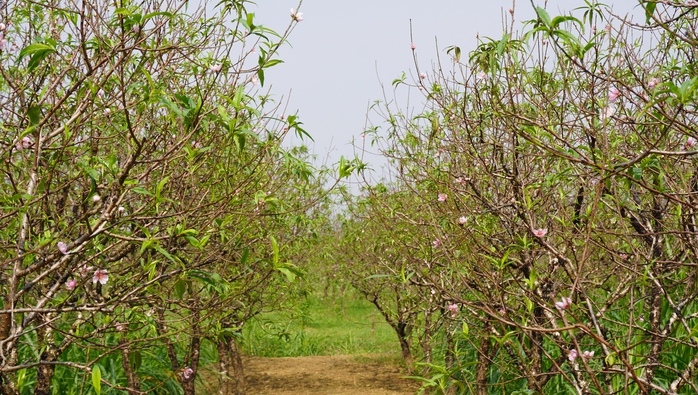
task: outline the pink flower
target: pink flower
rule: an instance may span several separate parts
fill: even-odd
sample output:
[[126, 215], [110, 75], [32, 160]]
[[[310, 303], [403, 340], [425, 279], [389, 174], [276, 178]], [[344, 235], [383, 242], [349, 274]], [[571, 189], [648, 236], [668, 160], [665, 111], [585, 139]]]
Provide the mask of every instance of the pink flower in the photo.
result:
[[577, 359], [578, 355], [578, 351], [577, 353], [576, 349], [571, 349], [568, 355], [568, 357], [569, 361], [573, 362]]
[[192, 376], [194, 372], [192, 368], [188, 367], [187, 367], [183, 369], [182, 374], [185, 380], [189, 380]]
[[696, 146], [697, 140], [692, 137], [688, 137], [688, 138], [685, 144], [685, 149], [687, 150]]
[[96, 270], [93, 276], [92, 282], [95, 284], [98, 282], [103, 285], [104, 285], [108, 282], [109, 277], [106, 270], [102, 269], [97, 269], [99, 270]]
[[31, 139], [27, 136], [24, 136], [22, 139], [17, 142], [15, 148], [18, 150], [26, 149], [31, 147], [32, 143]]
[[484, 80], [486, 77], [486, 73], [483, 71], [482, 71], [478, 73], [476, 77], [479, 80]]
[[436, 248], [440, 247], [442, 244], [441, 242], [438, 238], [434, 240], [432, 244]]
[[649, 90], [650, 89], [654, 89], [660, 82], [658, 78], [654, 77], [652, 77], [648, 83]]
[[462, 216], [458, 219], [458, 223], [461, 225], [464, 225], [468, 221], [467, 217], [463, 216]]
[[6, 25], [4, 23], [0, 23], [0, 31], [4, 31], [6, 29]]
[[136, 33], [136, 34], [140, 32], [140, 27], [137, 25], [133, 25], [131, 30], [135, 33]]
[[572, 298], [562, 296], [561, 301], [555, 303], [555, 306], [558, 310], [563, 311], [567, 309], [571, 306], [572, 302]]
[[66, 289], [71, 290], [75, 289], [75, 288], [77, 285], [77, 280], [75, 279], [70, 279], [65, 282]]
[[427, 75], [426, 73], [420, 73], [420, 79], [426, 79]]
[[415, 50], [416, 49], [416, 45], [414, 43], [410, 43], [410, 46], [411, 50]]
[[303, 21], [304, 20], [303, 13], [299, 12], [295, 12], [293, 8], [290, 11], [291, 16], [294, 21], [299, 22]]
[[85, 277], [93, 268], [92, 266], [88, 266], [85, 264], [84, 264], [77, 268], [77, 270], [78, 274], [82, 277]]
[[451, 317], [454, 318], [457, 316], [459, 309], [458, 305], [454, 303], [447, 306], [448, 311], [451, 313]]
[[103, 112], [105, 116], [109, 116], [111, 114], [111, 110], [109, 108], [105, 108]]
[[621, 95], [619, 90], [617, 88], [613, 87], [611, 87], [608, 92], [608, 99], [610, 103], [614, 103], [620, 96]]
[[587, 361], [591, 360], [594, 356], [594, 351], [587, 351], [589, 350], [582, 352], [582, 358]]
[[103, 98], [105, 93], [104, 92], [102, 89], [99, 89], [97, 93], [97, 95], [99, 98]]
[[436, 199], [440, 202], [443, 202], [447, 200], [447, 194], [441, 193], [438, 194], [438, 199]]
[[544, 237], [547, 233], [548, 232], [547, 228], [541, 228], [539, 229], [533, 229], [532, 231], [535, 236], [540, 238]]
[[68, 253], [68, 248], [67, 244], [61, 241], [57, 243], [57, 247], [59, 251], [60, 252], [65, 255], [66, 254]]
[[215, 73], [219, 72], [222, 68], [222, 65], [218, 64], [213, 64], [215, 65], [211, 65], [209, 68], [210, 71]]
[[8, 45], [8, 41], [5, 39], [1, 39], [0, 42], [0, 50], [4, 50], [7, 46]]

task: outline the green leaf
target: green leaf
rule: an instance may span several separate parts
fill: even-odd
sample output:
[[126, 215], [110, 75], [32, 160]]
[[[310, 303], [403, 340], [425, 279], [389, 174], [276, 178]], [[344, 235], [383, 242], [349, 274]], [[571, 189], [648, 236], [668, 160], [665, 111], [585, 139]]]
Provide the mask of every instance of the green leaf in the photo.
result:
[[175, 284], [175, 291], [178, 298], [178, 299], [182, 299], [183, 296], [186, 290], [186, 280], [180, 279]]
[[612, 352], [605, 358], [605, 362], [607, 366], [613, 366], [615, 363], [615, 354], [616, 353]]
[[138, 370], [142, 363], [142, 355], [139, 351], [135, 351], [130, 354], [130, 356], [132, 368], [134, 372], [138, 371]]
[[260, 82], [260, 84], [263, 88], [264, 84], [264, 72], [262, 68], [260, 68], [257, 72], [257, 76]]
[[279, 249], [278, 244], [274, 237], [270, 235], [273, 252], [273, 263], [275, 267], [278, 265], [279, 259]]
[[645, 7], [646, 23], [647, 24], [649, 25], [652, 18], [654, 12], [656, 8], [657, 4], [656, 2], [645, 2], [644, 7]]
[[101, 393], [101, 371], [98, 365], [94, 365], [92, 369], [92, 384], [94, 389], [97, 394], [98, 395], [102, 394]]
[[46, 56], [57, 51], [55, 49], [52, 45], [38, 43], [34, 43], [22, 49], [20, 52], [18, 60], [22, 60], [26, 55], [32, 55], [28, 64], [28, 72], [33, 71]]
[[550, 28], [551, 24], [550, 16], [549, 15], [546, 10], [540, 7], [536, 7], [536, 11], [538, 16], [546, 27]]
[[36, 127], [39, 123], [41, 118], [41, 114], [40, 107], [36, 106], [32, 106], [28, 111], [28, 116], [32, 125]]
[[275, 66], [275, 65], [283, 63], [283, 61], [278, 59], [272, 59], [263, 64], [262, 68], [269, 68]]

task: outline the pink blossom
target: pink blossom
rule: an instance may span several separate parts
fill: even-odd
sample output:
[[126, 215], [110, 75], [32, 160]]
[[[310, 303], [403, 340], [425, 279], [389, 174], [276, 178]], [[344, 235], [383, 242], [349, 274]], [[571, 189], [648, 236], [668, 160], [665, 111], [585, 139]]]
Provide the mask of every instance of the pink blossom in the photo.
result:
[[0, 39], [0, 50], [4, 50], [7, 46], [8, 45], [8, 41], [5, 39]]
[[440, 202], [443, 202], [447, 200], [447, 194], [443, 193], [439, 193], [438, 195], [438, 199], [436, 199]]
[[24, 136], [22, 139], [17, 142], [15, 148], [18, 150], [26, 149], [31, 147], [32, 143], [32, 141], [28, 136]]
[[82, 277], [85, 277], [93, 268], [92, 266], [88, 266], [85, 264], [84, 264], [77, 268], [77, 270], [78, 274]]
[[652, 77], [648, 83], [649, 90], [650, 89], [654, 89], [660, 82], [658, 78], [654, 77]]
[[68, 253], [68, 248], [67, 244], [61, 241], [57, 243], [57, 247], [59, 251], [60, 252], [65, 255], [66, 254]]
[[214, 64], [209, 67], [209, 70], [214, 73], [215, 73], [219, 72], [222, 68], [222, 65], [220, 64]]
[[618, 256], [620, 256], [620, 258], [626, 260], [628, 256], [626, 255], [628, 254], [622, 253]]
[[483, 71], [482, 71], [478, 73], [476, 77], [479, 80], [484, 80], [486, 77], [486, 73]]
[[563, 311], [567, 309], [571, 306], [572, 302], [572, 298], [562, 296], [561, 301], [555, 303], [555, 306], [558, 310]]
[[582, 352], [582, 358], [587, 361], [591, 360], [594, 356], [594, 351], [587, 351], [589, 350]]
[[621, 95], [619, 90], [617, 88], [613, 87], [611, 87], [608, 92], [608, 99], [610, 103], [614, 103], [620, 96]]
[[93, 276], [92, 282], [95, 284], [98, 282], [104, 286], [107, 282], [109, 278], [107, 271], [103, 269], [99, 269], [97, 270], [96, 270]]
[[573, 362], [577, 359], [578, 355], [578, 351], [577, 353], [576, 349], [571, 349], [568, 355], [568, 357], [569, 361]]
[[448, 311], [451, 313], [451, 317], [454, 318], [457, 316], [459, 309], [458, 305], [454, 303], [447, 306]]
[[463, 216], [461, 216], [460, 218], [459, 216], [458, 222], [460, 225], [464, 225], [468, 221], [467, 217]]
[[77, 280], [75, 279], [70, 279], [65, 282], [66, 289], [71, 290], [75, 289], [77, 285]]
[[103, 112], [105, 116], [109, 116], [111, 114], [111, 110], [109, 108], [105, 108]]
[[194, 372], [193, 368], [187, 367], [183, 369], [182, 374], [185, 380], [189, 380], [192, 376]]
[[410, 43], [410, 47], [413, 51], [414, 50], [416, 49], [416, 45], [414, 43]]
[[544, 237], [547, 233], [548, 232], [547, 228], [541, 228], [539, 229], [533, 229], [532, 231], [535, 236], [540, 238]]
[[291, 16], [294, 21], [299, 22], [303, 21], [304, 20], [303, 13], [299, 12], [294, 12], [296, 11], [292, 8], [290, 11]]
[[442, 245], [441, 241], [437, 238], [438, 239], [435, 239], [432, 243], [435, 248], [437, 248], [441, 246]]
[[696, 146], [697, 140], [692, 137], [688, 137], [688, 138], [685, 144], [685, 149], [687, 150], [692, 148]]
[[136, 33], [136, 34], [140, 32], [140, 27], [137, 25], [133, 25], [131, 30], [135, 33]]
[[6, 29], [6, 25], [4, 23], [0, 23], [0, 31], [4, 31]]
[[420, 79], [426, 79], [427, 75], [426, 73], [420, 73]]
[[97, 93], [97, 95], [99, 98], [103, 98], [105, 93], [102, 89], [99, 89]]

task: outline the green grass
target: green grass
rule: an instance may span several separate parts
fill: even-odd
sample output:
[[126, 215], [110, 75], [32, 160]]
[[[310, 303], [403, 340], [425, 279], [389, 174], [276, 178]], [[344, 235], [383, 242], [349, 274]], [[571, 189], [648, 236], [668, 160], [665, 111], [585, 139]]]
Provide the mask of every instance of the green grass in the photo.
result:
[[309, 295], [300, 298], [299, 302], [292, 311], [281, 311], [265, 313], [248, 323], [243, 331], [243, 347], [246, 354], [267, 357], [280, 357], [322, 355], [385, 354], [392, 359], [391, 355], [399, 355], [399, 347], [395, 333], [372, 304], [353, 292], [348, 291], [343, 296], [322, 298], [318, 295]]

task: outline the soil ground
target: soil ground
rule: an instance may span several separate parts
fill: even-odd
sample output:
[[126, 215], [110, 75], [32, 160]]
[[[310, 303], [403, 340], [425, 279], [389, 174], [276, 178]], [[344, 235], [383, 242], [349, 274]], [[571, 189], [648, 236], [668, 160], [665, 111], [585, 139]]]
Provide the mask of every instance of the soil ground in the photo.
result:
[[357, 356], [310, 356], [307, 357], [271, 358], [253, 357], [245, 357], [243, 363], [247, 385], [247, 393], [262, 395], [376, 395], [411, 395], [416, 393], [420, 387], [416, 382], [404, 378], [404, 370], [392, 364], [369, 359], [357, 360]]

